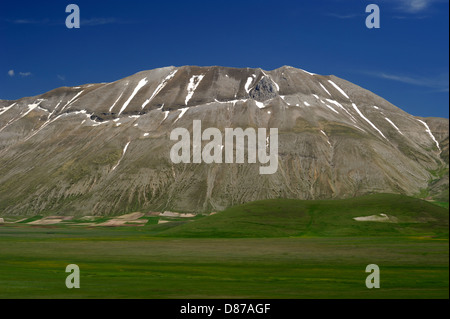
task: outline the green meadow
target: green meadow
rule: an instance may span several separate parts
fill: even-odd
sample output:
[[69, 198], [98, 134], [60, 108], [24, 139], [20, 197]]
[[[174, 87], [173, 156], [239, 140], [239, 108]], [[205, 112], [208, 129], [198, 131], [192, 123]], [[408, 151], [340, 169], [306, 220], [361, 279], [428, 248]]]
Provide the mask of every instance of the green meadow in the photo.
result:
[[[149, 220], [144, 226], [116, 227], [75, 226], [75, 221], [54, 225], [29, 225], [26, 221], [0, 225], [0, 298], [252, 298], [285, 298], [289, 299], [310, 298], [449, 298], [449, 272], [448, 209], [425, 201], [404, 196], [381, 194], [345, 200], [305, 201], [283, 199], [259, 201], [233, 207], [214, 215], [189, 219], [175, 219], [163, 224], [157, 224], [158, 217], [141, 217]], [[377, 264], [380, 268], [381, 289], [368, 289], [365, 284], [366, 276], [365, 269], [368, 264]], [[69, 264], [76, 264], [80, 267], [81, 289], [67, 289], [65, 267]], [[365, 216], [380, 216], [386, 214], [388, 221], [358, 221], [353, 218]]]

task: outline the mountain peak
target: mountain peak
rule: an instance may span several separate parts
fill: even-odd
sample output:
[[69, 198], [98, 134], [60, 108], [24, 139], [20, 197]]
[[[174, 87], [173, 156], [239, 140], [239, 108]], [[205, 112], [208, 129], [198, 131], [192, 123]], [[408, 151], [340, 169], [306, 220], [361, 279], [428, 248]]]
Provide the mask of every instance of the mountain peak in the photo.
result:
[[[140, 72], [113, 82], [58, 88], [38, 96], [0, 102], [0, 211], [10, 214], [21, 213], [37, 214], [41, 213], [114, 214], [139, 209], [169, 209], [197, 212], [221, 209], [230, 205], [258, 199], [285, 197], [305, 199], [326, 198], [342, 198], [376, 192], [415, 194], [429, 187], [429, 180], [437, 178], [429, 172], [445, 172], [448, 167], [448, 120], [418, 118], [406, 113], [379, 96], [354, 84], [334, 76], [324, 76], [287, 66], [270, 71], [257, 68], [242, 68], [186, 66], [170, 66]], [[221, 132], [228, 128], [277, 128], [279, 133], [279, 169], [274, 175], [260, 176], [258, 172], [259, 165], [245, 164], [172, 164], [169, 155], [173, 143], [169, 138], [172, 130], [180, 127], [193, 131], [193, 120], [200, 120], [204, 128], [216, 128]], [[438, 192], [446, 185], [444, 173], [441, 182], [433, 184], [433, 191]]]

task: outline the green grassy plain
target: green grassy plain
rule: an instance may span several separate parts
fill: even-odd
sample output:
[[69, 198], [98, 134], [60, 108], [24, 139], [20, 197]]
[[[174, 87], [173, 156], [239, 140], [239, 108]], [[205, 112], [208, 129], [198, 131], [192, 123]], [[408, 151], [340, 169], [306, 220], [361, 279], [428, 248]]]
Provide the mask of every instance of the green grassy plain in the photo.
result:
[[[0, 298], [271, 298], [449, 298], [449, 265], [448, 210], [426, 202], [401, 196], [375, 195], [346, 201], [301, 201], [277, 200], [256, 202], [238, 206], [212, 216], [197, 218], [189, 222], [178, 221], [157, 225], [153, 220], [144, 227], [85, 227], [65, 225], [35, 226], [24, 224], [6, 224], [0, 227]], [[81, 289], [67, 289], [65, 285], [65, 267], [69, 264], [78, 264], [81, 274]], [[368, 289], [365, 285], [367, 264], [378, 264], [381, 274], [381, 289]], [[355, 222], [353, 217], [382, 213], [396, 217], [399, 223]]]

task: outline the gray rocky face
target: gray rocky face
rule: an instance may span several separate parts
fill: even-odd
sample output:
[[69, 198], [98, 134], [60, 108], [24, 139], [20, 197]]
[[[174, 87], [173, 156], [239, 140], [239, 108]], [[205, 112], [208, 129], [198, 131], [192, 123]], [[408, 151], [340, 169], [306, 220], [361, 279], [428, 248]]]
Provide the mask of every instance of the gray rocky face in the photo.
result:
[[271, 79], [267, 77], [263, 77], [255, 86], [250, 92], [250, 97], [255, 100], [262, 102], [272, 99], [278, 96], [275, 86]]
[[[448, 119], [415, 117], [401, 110], [382, 98], [356, 85], [334, 76], [324, 76], [289, 67], [272, 70], [184, 66], [144, 71], [115, 82], [59, 88], [38, 96], [12, 101], [0, 100], [0, 215], [66, 214], [71, 215], [111, 215], [134, 211], [173, 211], [198, 213], [220, 210], [228, 206], [259, 199], [283, 197], [305, 199], [342, 198], [377, 192], [401, 193], [413, 196], [428, 188], [432, 195], [448, 191]], [[201, 120], [203, 129], [214, 127], [224, 132], [224, 128], [279, 128], [278, 172], [271, 175], [259, 175], [260, 164], [173, 164], [169, 155], [174, 142], [169, 139], [172, 129], [183, 127], [192, 132], [193, 120]]]

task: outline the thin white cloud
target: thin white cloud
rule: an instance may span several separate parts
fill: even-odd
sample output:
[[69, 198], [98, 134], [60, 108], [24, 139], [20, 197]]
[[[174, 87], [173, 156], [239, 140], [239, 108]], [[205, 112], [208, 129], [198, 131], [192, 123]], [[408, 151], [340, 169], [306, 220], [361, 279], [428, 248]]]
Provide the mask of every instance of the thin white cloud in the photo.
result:
[[399, 75], [398, 75], [381, 72], [364, 72], [365, 74], [376, 77], [380, 78], [399, 82], [423, 87], [431, 88], [437, 91], [442, 92], [449, 92], [449, 73], [444, 73], [436, 76], [430, 77]]
[[96, 26], [101, 25], [112, 24], [123, 23], [118, 20], [114, 18], [92, 18], [88, 19], [85, 19], [80, 21], [81, 26]]
[[63, 81], [65, 81], [65, 76], [63, 75], [57, 75], [58, 79], [59, 79]]
[[433, 1], [434, 0], [402, 0], [401, 3], [401, 7], [406, 11], [411, 13], [415, 13], [420, 12], [426, 9], [430, 6]]
[[48, 24], [50, 21], [47, 19], [42, 20], [24, 19], [16, 19], [14, 20], [6, 20], [9, 22], [15, 24]]
[[362, 16], [362, 14], [349, 13], [349, 14], [332, 13], [330, 12], [331, 13], [326, 13], [327, 16], [333, 17], [339, 19], [351, 19]]
[[396, 10], [406, 14], [421, 14], [427, 11], [434, 5], [438, 3], [448, 3], [448, 0], [383, 0], [383, 2], [395, 5]]
[[19, 72], [19, 75], [23, 77], [27, 77], [31, 75], [31, 72]]
[[15, 75], [15, 71], [13, 70], [9, 70], [8, 73], [9, 76], [12, 77]]
[[[98, 17], [100, 18], [93, 17], [95, 18], [82, 19], [80, 23], [82, 28], [82, 26], [96, 26], [110, 24], [123, 24], [136, 23], [136, 21], [131, 22], [119, 19], [112, 17]], [[10, 19], [4, 20], [10, 23], [20, 25], [49, 25], [54, 26], [64, 24], [64, 21], [56, 20], [43, 19], [39, 20], [31, 19], [24, 19], [18, 18], [20, 19]]]

